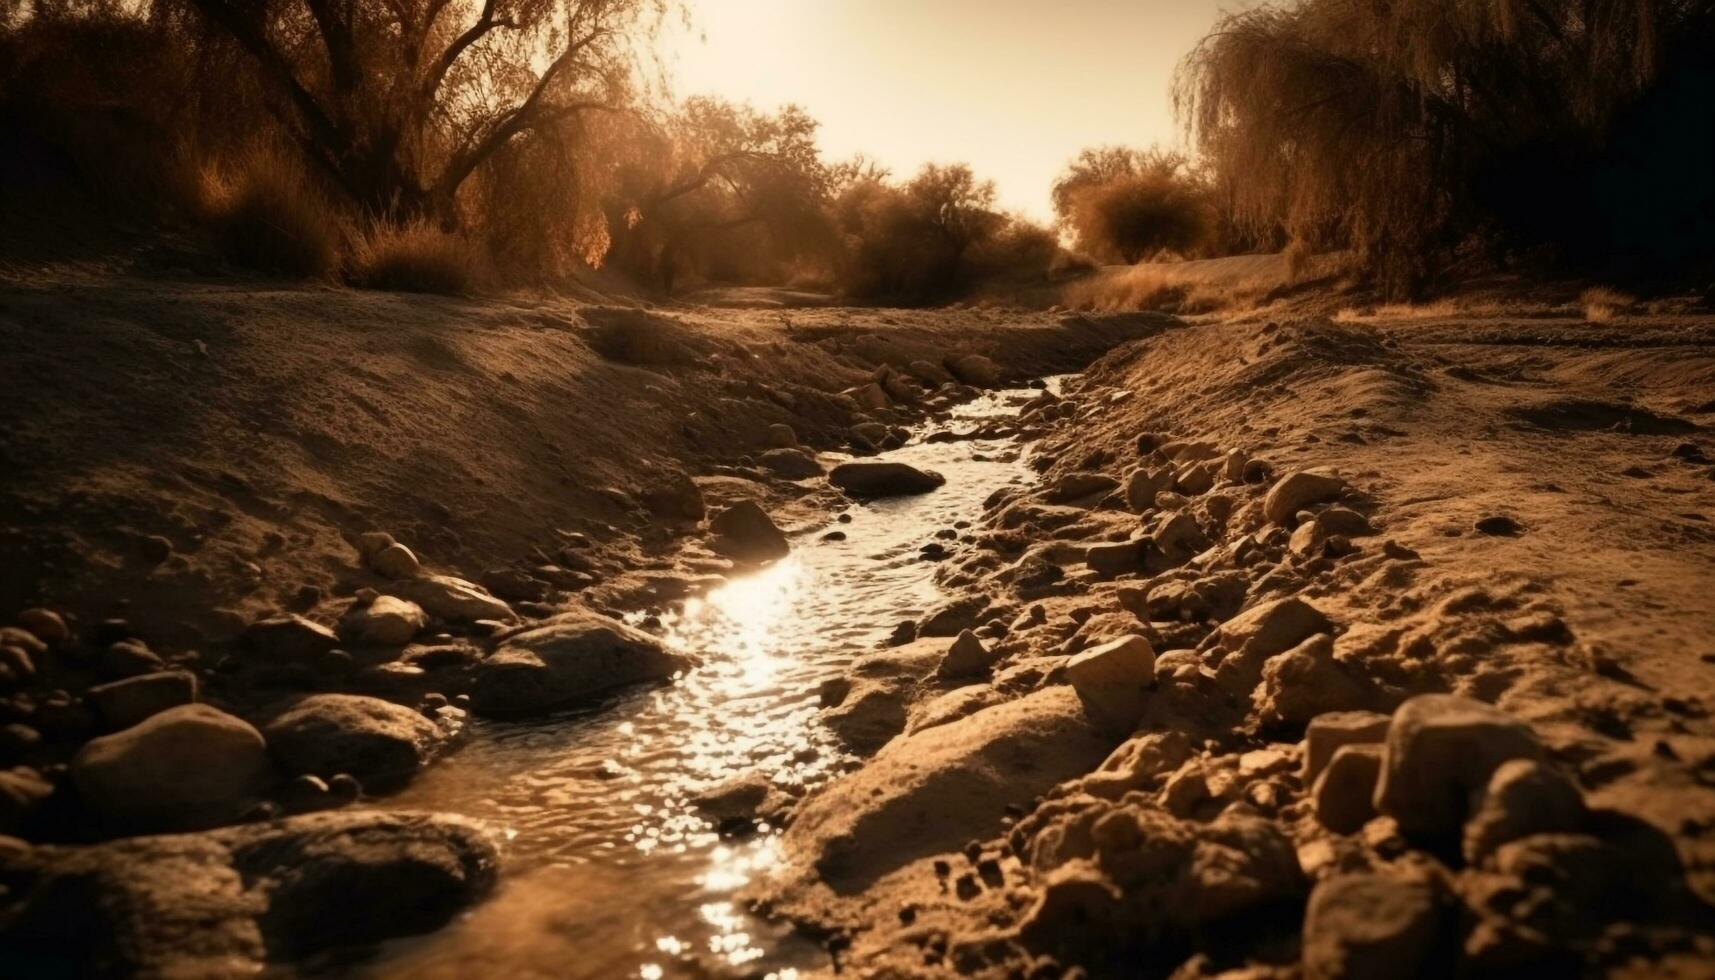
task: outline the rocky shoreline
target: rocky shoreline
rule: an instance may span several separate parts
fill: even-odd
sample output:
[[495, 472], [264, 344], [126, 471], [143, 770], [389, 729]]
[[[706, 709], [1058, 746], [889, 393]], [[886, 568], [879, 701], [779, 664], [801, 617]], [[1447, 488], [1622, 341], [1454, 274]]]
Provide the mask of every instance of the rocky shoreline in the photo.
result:
[[[864, 764], [801, 798], [747, 776], [703, 802], [726, 833], [783, 824], [784, 865], [749, 898], [825, 939], [836, 962], [866, 975], [1330, 977], [1698, 972], [1715, 959], [1707, 852], [1714, 746], [1700, 702], [1638, 682], [1544, 580], [1501, 570], [1448, 569], [1437, 548], [1498, 549], [1530, 532], [1516, 505], [1421, 519], [1397, 480], [1348, 454], [1405, 434], [1398, 419], [1457, 380], [1368, 332], [1319, 322], [1199, 325], [1124, 346], [1055, 394], [1043, 390], [1010, 419], [941, 438], [1016, 436], [1031, 449], [1038, 487], [995, 492], [973, 526], [940, 528], [922, 548], [950, 597], [821, 688], [822, 720]], [[470, 713], [508, 719], [589, 702], [623, 686], [667, 681], [696, 663], [659, 642], [651, 614], [794, 547], [784, 531], [820, 525], [838, 501], [937, 491], [934, 472], [866, 456], [904, 444], [913, 418], [938, 417], [1005, 374], [984, 357], [885, 364], [840, 396], [862, 419], [840, 435], [850, 459], [831, 469], [782, 422], [758, 446], [695, 479], [665, 479], [635, 496], [652, 518], [642, 534], [558, 533], [558, 547], [466, 579], [435, 569], [389, 533], [354, 534], [342, 592], [253, 620], [220, 656], [156, 652], [121, 619], [82, 624], [39, 608], [3, 630], [9, 676], [0, 811], [0, 844], [0, 949], [48, 975], [144, 975], [282, 964], [437, 926], [486, 893], [505, 857], [483, 830], [452, 818], [340, 807], [398, 785], [457, 742]], [[1341, 421], [1257, 405], [1293, 384], [1341, 392]], [[327, 921], [374, 888], [387, 893], [343, 928]], [[110, 933], [115, 942], [72, 949], [79, 931]]]
[[[502, 857], [494, 833], [450, 816], [342, 808], [363, 800], [375, 806], [459, 741], [470, 713], [506, 720], [588, 705], [623, 687], [664, 682], [697, 664], [693, 656], [666, 648], [648, 629], [656, 611], [787, 553], [787, 537], [749, 494], [824, 478], [825, 466], [784, 423], [773, 425], [768, 448], [698, 483], [682, 478], [642, 495], [655, 520], [650, 541], [567, 533], [558, 554], [467, 579], [429, 568], [408, 545], [379, 530], [355, 534], [348, 596], [321, 596], [302, 612], [279, 611], [250, 622], [225, 651], [159, 654], [121, 618], [84, 626], [51, 609], [29, 609], [0, 635], [11, 674], [5, 703], [8, 769], [1, 776], [0, 836], [0, 953], [45, 975], [148, 975], [240, 971], [434, 928], [490, 889]], [[871, 416], [848, 432], [850, 460], [834, 467], [831, 481], [857, 499], [931, 490], [940, 477], [901, 464], [861, 459], [899, 445], [911, 434], [899, 421], [939, 415], [1000, 382], [1000, 368], [980, 354], [918, 364], [915, 375], [884, 366], [871, 382], [838, 395]], [[86, 928], [112, 939], [88, 947], [76, 941]]]

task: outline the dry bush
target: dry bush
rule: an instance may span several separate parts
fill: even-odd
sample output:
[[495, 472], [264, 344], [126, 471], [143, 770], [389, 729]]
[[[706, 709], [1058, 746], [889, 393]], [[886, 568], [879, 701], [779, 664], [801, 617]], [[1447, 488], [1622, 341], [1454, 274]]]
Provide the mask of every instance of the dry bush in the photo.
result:
[[995, 194], [992, 182], [978, 180], [966, 165], [941, 166], [930, 164], [902, 186], [872, 177], [852, 182], [834, 201], [834, 213], [848, 243], [841, 281], [846, 295], [865, 300], [912, 304], [946, 299], [966, 293], [982, 276], [1004, 272], [1015, 277], [1036, 261], [1038, 277], [1044, 276], [1054, 253], [1046, 249], [1047, 232], [1016, 229], [1011, 219], [992, 210]]
[[289, 155], [259, 148], [243, 155], [237, 163], [229, 167], [210, 166], [203, 171], [202, 210], [221, 253], [235, 263], [262, 272], [295, 278], [327, 278], [337, 270], [345, 236], [343, 219], [324, 194], [311, 183]]
[[1579, 296], [1579, 305], [1588, 321], [1595, 323], [1605, 323], [1627, 312], [1637, 305], [1638, 301], [1635, 297], [1615, 289], [1602, 286], [1586, 288]]
[[1072, 233], [1076, 249], [1103, 262], [1133, 264], [1164, 252], [1183, 257], [1202, 254], [1211, 241], [1216, 222], [1208, 184], [1191, 171], [1184, 155], [1159, 150], [1139, 151], [1118, 146], [1083, 150], [1056, 181], [1051, 194], [1061, 226]]
[[372, 289], [454, 295], [468, 294], [479, 275], [480, 264], [475, 247], [463, 236], [442, 230], [425, 219], [402, 224], [378, 223], [365, 232], [355, 245], [348, 263], [348, 277], [353, 284]]

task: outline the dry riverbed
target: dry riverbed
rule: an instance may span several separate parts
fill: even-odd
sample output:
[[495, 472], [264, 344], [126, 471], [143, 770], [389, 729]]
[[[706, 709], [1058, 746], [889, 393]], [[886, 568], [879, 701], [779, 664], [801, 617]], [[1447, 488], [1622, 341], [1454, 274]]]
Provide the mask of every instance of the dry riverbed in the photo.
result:
[[[1684, 318], [1593, 325], [1578, 319], [1183, 322], [1152, 314], [1097, 317], [992, 312], [618, 310], [564, 304], [426, 301], [133, 282], [87, 290], [61, 280], [11, 284], [0, 321], [30, 383], [5, 394], [6, 523], [7, 682], [0, 809], [0, 953], [36, 974], [223, 974], [261, 965], [412, 973], [510, 967], [507, 949], [612, 913], [641, 878], [570, 869], [518, 897], [504, 883], [533, 821], [576, 818], [579, 780], [627, 787], [648, 761], [532, 768], [550, 740], [601, 738], [647, 713], [636, 685], [671, 684], [651, 698], [664, 719], [784, 718], [799, 739], [732, 752], [743, 724], [698, 728], [720, 777], [670, 799], [691, 813], [650, 846], [765, 848], [723, 912], [758, 936], [586, 959], [591, 974], [853, 969], [878, 976], [1370, 976], [1711, 970], [1715, 863], [1714, 667], [1715, 473], [1715, 326]], [[887, 548], [817, 569], [927, 591], [868, 605], [769, 658], [854, 650], [822, 675], [707, 685], [736, 662], [684, 601], [766, 578], [807, 550], [881, 541]], [[506, 937], [462, 961], [422, 945], [351, 961], [351, 950], [444, 925], [489, 894], [500, 894], [446, 934]], [[565, 708], [521, 754], [482, 754], [496, 730]], [[960, 510], [889, 511], [876, 501], [966, 499], [973, 480], [994, 480]], [[458, 793], [508, 764], [533, 791], [523, 812], [500, 782]], [[1096, 363], [1060, 384], [982, 402], [981, 395]], [[79, 372], [57, 357], [106, 347], [115, 357]], [[549, 892], [604, 896], [548, 916]], [[709, 690], [742, 691], [732, 706], [705, 703]]]

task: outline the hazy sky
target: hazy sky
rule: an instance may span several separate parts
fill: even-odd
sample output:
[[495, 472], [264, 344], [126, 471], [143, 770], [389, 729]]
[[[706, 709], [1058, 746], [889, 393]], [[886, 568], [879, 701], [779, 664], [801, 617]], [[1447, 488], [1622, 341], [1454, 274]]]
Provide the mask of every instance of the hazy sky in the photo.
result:
[[668, 60], [680, 95], [715, 94], [771, 110], [786, 102], [798, 102], [822, 123], [820, 142], [828, 159], [841, 159], [861, 150], [903, 177], [925, 162], [968, 161], [979, 174], [997, 181], [1001, 206], [1048, 218], [1048, 188], [1055, 175], [1081, 147], [1105, 143], [1173, 143], [1181, 137], [1170, 112], [1170, 79], [1179, 60], [1233, 0], [691, 0], [695, 35], [670, 38]]

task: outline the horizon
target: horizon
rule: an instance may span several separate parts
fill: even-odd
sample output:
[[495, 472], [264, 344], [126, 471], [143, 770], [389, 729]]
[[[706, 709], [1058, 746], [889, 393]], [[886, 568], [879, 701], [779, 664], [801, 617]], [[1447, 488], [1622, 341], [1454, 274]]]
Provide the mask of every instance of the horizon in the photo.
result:
[[834, 0], [813, 4], [783, 4], [773, 0], [691, 0], [688, 27], [675, 19], [663, 30], [662, 49], [675, 99], [708, 94], [769, 111], [796, 103], [821, 123], [817, 138], [827, 160], [844, 160], [859, 152], [906, 178], [925, 163], [968, 163], [980, 178], [994, 180], [1000, 207], [1051, 223], [1050, 184], [1082, 148], [1101, 145], [1184, 147], [1182, 134], [1172, 114], [1170, 84], [1179, 61], [1231, 5], [1207, 0], [1180, 0], [1144, 5], [1107, 0], [1080, 3], [1046, 24], [1021, 0], [947, 0], [928, 5], [900, 0]]

